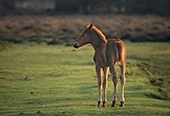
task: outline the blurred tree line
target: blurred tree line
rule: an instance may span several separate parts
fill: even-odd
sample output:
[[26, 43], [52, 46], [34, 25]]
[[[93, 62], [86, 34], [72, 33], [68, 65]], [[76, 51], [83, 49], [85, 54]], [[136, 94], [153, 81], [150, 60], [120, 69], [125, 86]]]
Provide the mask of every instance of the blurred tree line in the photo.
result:
[[[135, 14], [140, 15], [151, 14], [165, 16], [170, 16], [170, 0], [0, 0], [0, 14], [18, 13], [22, 11], [22, 13], [24, 11], [24, 7], [27, 7], [28, 10], [30, 4], [36, 8], [33, 9], [39, 8], [39, 7], [36, 6], [40, 6], [43, 4], [41, 3], [46, 3], [47, 6], [49, 3], [54, 4], [50, 6], [52, 7], [40, 7], [43, 8], [44, 8], [46, 12], [42, 12], [41, 9], [39, 9], [39, 13], [50, 13], [50, 12], [54, 14], [73, 14], [77, 13], [82, 14]], [[30, 7], [30, 12], [32, 9], [32, 13], [36, 12]], [[26, 9], [25, 12], [22, 14], [26, 14], [27, 13]], [[36, 4], [36, 5], [33, 4], [37, 3]]]
[[165, 15], [170, 16], [170, 0], [70, 0], [56, 0], [55, 5], [55, 10], [59, 12], [68, 13], [76, 13], [91, 14], [98, 13], [103, 14], [108, 13], [128, 14], [152, 14]]

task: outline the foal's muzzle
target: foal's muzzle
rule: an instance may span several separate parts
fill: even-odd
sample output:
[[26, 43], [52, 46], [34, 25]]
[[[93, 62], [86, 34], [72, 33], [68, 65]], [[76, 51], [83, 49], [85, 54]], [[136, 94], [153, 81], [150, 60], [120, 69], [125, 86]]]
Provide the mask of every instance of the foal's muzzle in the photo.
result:
[[79, 46], [77, 42], [76, 42], [73, 44], [74, 48], [78, 48]]

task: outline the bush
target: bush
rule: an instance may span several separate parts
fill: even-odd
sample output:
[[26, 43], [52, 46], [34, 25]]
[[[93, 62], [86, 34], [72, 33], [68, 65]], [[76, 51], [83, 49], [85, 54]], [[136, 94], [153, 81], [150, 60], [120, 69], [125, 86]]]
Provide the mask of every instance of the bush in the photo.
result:
[[0, 41], [0, 51], [1, 51], [7, 50], [13, 48], [13, 44], [8, 42]]
[[52, 41], [47, 42], [47, 45], [63, 45], [65, 43], [61, 40], [57, 39], [53, 39]]

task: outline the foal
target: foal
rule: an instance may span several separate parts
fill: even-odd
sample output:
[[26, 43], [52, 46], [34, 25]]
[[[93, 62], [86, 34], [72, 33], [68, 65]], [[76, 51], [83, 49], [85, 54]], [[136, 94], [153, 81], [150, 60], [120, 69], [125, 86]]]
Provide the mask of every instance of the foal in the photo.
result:
[[[108, 78], [108, 72], [109, 68], [112, 75], [112, 79], [114, 86], [113, 99], [112, 103], [112, 107], [114, 107], [116, 106], [117, 96], [117, 88], [118, 76], [115, 70], [115, 69], [114, 65], [117, 63], [119, 64], [121, 72], [120, 78], [121, 86], [121, 92], [120, 103], [120, 107], [124, 107], [124, 100], [125, 102], [124, 95], [124, 89], [126, 78], [125, 80], [126, 61], [126, 49], [125, 45], [122, 40], [118, 39], [111, 39], [107, 41], [107, 40], [103, 33], [96, 27], [92, 24], [91, 24], [84, 29], [80, 35], [75, 41], [73, 46], [76, 48], [78, 48], [82, 46], [87, 44], [91, 44], [93, 47], [95, 51], [94, 58], [93, 57], [96, 67], [95, 66], [98, 79], [98, 107], [102, 106], [101, 105], [102, 99], [102, 87], [104, 90], [103, 107], [106, 107], [107, 96]], [[102, 70], [104, 75], [103, 76], [103, 80], [102, 77]]]

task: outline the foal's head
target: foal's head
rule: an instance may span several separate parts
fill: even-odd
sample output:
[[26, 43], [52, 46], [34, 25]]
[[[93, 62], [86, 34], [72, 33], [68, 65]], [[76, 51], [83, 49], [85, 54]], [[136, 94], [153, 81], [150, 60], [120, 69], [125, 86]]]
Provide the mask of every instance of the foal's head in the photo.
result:
[[75, 48], [78, 48], [89, 43], [90, 43], [90, 37], [91, 39], [90, 34], [92, 31], [91, 31], [93, 27], [93, 24], [89, 24], [91, 25], [87, 26], [87, 28], [86, 28], [82, 31], [80, 35], [76, 40], [73, 45]]

